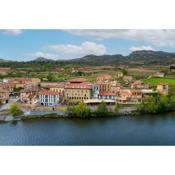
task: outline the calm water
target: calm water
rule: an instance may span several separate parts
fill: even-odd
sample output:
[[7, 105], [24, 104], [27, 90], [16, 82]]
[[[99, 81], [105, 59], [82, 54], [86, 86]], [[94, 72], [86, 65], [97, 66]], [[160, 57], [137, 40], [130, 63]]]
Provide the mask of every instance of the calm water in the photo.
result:
[[128, 117], [111, 118], [105, 119], [104, 118], [83, 120], [77, 119], [45, 119], [25, 121], [20, 121], [15, 124], [9, 123], [5, 123], [0, 124], [0, 145], [175, 145], [175, 113], [165, 114], [167, 115], [155, 116]]

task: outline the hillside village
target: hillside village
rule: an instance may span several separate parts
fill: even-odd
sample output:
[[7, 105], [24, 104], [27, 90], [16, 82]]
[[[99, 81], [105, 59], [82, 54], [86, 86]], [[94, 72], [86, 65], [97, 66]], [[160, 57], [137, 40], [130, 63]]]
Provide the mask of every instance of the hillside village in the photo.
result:
[[[103, 102], [110, 105], [118, 103], [119, 104], [137, 104], [141, 103], [144, 98], [151, 95], [155, 94], [168, 95], [169, 91], [169, 85], [166, 83], [160, 83], [155, 86], [144, 83], [144, 80], [138, 80], [134, 79], [132, 75], [124, 75], [124, 73], [120, 71], [121, 72], [117, 72], [117, 77], [114, 78], [111, 74], [99, 74], [93, 82], [89, 82], [87, 78], [82, 76], [77, 77], [69, 80], [63, 81], [57, 81], [53, 82], [49, 81], [42, 81], [38, 78], [32, 78], [20, 77], [11, 77], [3, 78], [0, 84], [0, 100], [1, 106], [9, 103], [12, 99], [16, 99], [15, 103], [17, 103], [24, 108], [29, 108], [34, 109], [35, 107], [39, 107], [44, 110], [47, 107], [52, 107], [63, 106], [70, 104], [74, 105], [80, 102], [84, 102], [88, 105], [97, 105]], [[163, 73], [156, 72], [154, 76], [159, 77], [164, 77]], [[0, 68], [1, 72], [3, 71], [9, 71], [9, 68]]]

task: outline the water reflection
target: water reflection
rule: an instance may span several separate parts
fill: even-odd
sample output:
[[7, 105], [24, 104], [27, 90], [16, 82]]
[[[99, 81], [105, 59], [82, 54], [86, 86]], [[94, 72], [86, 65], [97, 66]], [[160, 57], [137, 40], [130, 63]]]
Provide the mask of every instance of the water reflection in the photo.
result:
[[8, 123], [0, 125], [0, 145], [175, 145], [175, 113], [170, 113], [159, 115], [129, 116], [117, 117], [85, 119], [69, 119], [65, 118], [55, 119], [33, 119], [26, 121], [19, 121], [16, 123]]

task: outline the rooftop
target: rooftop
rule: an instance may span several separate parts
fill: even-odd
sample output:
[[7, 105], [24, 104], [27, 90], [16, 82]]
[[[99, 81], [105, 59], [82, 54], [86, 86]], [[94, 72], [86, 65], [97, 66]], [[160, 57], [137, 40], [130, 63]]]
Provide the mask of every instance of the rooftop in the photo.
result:
[[104, 92], [99, 94], [101, 95], [99, 96], [116, 96], [116, 94], [114, 93], [108, 92]]
[[85, 82], [83, 83], [77, 83], [79, 84], [75, 83], [71, 83], [65, 86], [65, 89], [92, 89], [92, 84], [90, 83]]
[[78, 83], [87, 82], [87, 79], [82, 77], [80, 77], [73, 79], [69, 80], [69, 82], [74, 83]]
[[39, 93], [39, 95], [59, 95], [59, 92], [55, 92], [47, 90], [41, 90]]

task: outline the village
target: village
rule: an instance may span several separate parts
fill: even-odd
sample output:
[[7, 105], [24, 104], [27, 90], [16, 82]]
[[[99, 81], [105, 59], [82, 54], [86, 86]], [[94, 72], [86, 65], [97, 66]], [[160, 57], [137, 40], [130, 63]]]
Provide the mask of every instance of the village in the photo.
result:
[[[52, 82], [46, 81], [42, 81], [38, 78], [14, 77], [3, 78], [0, 84], [0, 105], [1, 103], [0, 111], [4, 111], [10, 108], [10, 106], [14, 103], [18, 104], [23, 110], [27, 111], [31, 110], [40, 111], [53, 111], [57, 109], [65, 110], [67, 105], [75, 105], [82, 102], [90, 106], [96, 106], [104, 101], [108, 105], [122, 104], [123, 105], [131, 105], [140, 104], [145, 97], [155, 95], [153, 94], [168, 95], [169, 91], [169, 85], [165, 83], [161, 83], [154, 86], [147, 84], [142, 80], [135, 80], [131, 75], [125, 75], [121, 72], [117, 72], [117, 77], [115, 81], [111, 74], [99, 74], [96, 78], [94, 82], [90, 82], [83, 76], [72, 79], [65, 81]], [[162, 73], [156, 73], [154, 76], [161, 77], [165, 75]], [[8, 71], [8, 68], [1, 68], [0, 70]]]

